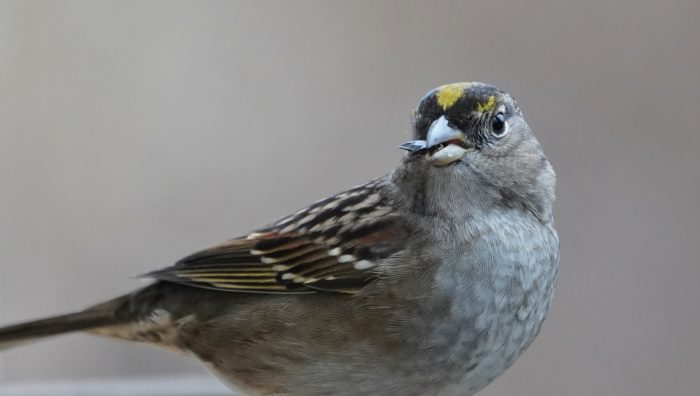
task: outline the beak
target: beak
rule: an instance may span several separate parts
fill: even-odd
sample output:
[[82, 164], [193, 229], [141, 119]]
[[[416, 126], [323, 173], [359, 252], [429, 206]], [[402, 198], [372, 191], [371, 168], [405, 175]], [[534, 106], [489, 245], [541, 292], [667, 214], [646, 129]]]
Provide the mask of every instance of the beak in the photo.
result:
[[451, 127], [445, 117], [443, 116], [434, 121], [428, 130], [426, 140], [413, 140], [405, 143], [398, 147], [411, 153], [422, 151], [426, 151], [426, 157], [434, 166], [443, 166], [448, 165], [457, 161], [464, 157], [468, 152], [474, 150], [474, 145], [467, 141], [465, 134], [458, 129]]
[[466, 141], [464, 133], [457, 129], [449, 126], [447, 119], [443, 116], [434, 121], [428, 130], [426, 142], [427, 148], [430, 149], [441, 144], [448, 144], [448, 142], [455, 141], [462, 143]]

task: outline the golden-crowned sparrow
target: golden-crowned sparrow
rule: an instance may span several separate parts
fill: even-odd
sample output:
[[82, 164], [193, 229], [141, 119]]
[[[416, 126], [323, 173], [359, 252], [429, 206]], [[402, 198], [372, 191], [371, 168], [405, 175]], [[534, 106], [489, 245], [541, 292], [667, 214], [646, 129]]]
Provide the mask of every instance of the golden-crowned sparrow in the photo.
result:
[[313, 395], [472, 395], [508, 368], [535, 337], [548, 311], [558, 269], [559, 246], [552, 215], [556, 176], [512, 96], [492, 86], [479, 83], [455, 83], [436, 88], [423, 97], [413, 116], [416, 140], [400, 146], [409, 152], [395, 172], [318, 202], [259, 230], [186, 257], [171, 267], [147, 274], [157, 281], [140, 290], [79, 312], [0, 329], [0, 349], [33, 339], [71, 331], [81, 331], [151, 344], [195, 356], [225, 381], [244, 394]]

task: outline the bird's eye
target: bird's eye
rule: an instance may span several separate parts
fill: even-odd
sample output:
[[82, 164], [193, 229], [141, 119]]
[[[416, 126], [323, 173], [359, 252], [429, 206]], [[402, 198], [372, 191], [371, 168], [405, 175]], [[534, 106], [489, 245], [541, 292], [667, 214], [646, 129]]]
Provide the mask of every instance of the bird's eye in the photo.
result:
[[491, 132], [494, 136], [499, 138], [503, 136], [507, 133], [508, 129], [507, 123], [506, 123], [504, 113], [498, 113], [492, 117], [491, 122]]

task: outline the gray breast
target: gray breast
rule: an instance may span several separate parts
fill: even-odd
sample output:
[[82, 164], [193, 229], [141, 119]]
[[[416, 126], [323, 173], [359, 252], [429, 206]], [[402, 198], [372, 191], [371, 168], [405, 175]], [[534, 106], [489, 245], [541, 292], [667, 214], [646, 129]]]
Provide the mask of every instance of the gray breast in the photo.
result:
[[439, 239], [416, 247], [416, 259], [423, 262], [424, 273], [415, 276], [416, 280], [403, 279], [414, 285], [403, 289], [414, 290], [415, 294], [408, 293], [392, 314], [408, 349], [412, 351], [399, 364], [402, 373], [410, 373], [418, 394], [451, 395], [470, 395], [484, 387], [509, 367], [530, 344], [537, 334], [548, 310], [553, 293], [558, 267], [558, 238], [553, 228], [527, 213], [505, 210], [482, 213], [478, 222], [465, 222], [462, 229], [448, 229]]
[[553, 228], [528, 215], [516, 216], [511, 213], [493, 212], [483, 218], [476, 229], [472, 227], [466, 230], [470, 235], [462, 249], [453, 255], [452, 262], [440, 267], [442, 272], [436, 278], [437, 286], [452, 288], [452, 292], [460, 298], [452, 304], [451, 317], [453, 323], [445, 325], [460, 334], [460, 341], [452, 351], [454, 361], [460, 355], [465, 358], [465, 369], [457, 380], [448, 385], [440, 394], [449, 395], [469, 395], [483, 388], [510, 366], [530, 344], [538, 333], [549, 308], [558, 272], [558, 238]]

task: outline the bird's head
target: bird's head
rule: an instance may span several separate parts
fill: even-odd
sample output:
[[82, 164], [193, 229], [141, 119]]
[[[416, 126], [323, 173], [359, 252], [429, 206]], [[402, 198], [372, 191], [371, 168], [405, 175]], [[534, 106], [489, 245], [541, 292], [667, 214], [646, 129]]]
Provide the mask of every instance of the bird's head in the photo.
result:
[[432, 90], [423, 97], [414, 113], [413, 124], [416, 139], [399, 146], [410, 153], [406, 159], [408, 167], [417, 171], [432, 184], [458, 191], [467, 188], [480, 192], [504, 205], [526, 207], [542, 217], [551, 217], [551, 208], [554, 197], [555, 175], [540, 146], [514, 99], [507, 93], [491, 85], [476, 82], [447, 84]]

